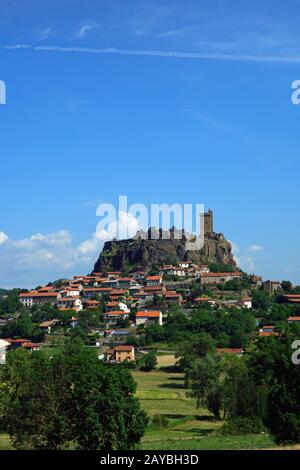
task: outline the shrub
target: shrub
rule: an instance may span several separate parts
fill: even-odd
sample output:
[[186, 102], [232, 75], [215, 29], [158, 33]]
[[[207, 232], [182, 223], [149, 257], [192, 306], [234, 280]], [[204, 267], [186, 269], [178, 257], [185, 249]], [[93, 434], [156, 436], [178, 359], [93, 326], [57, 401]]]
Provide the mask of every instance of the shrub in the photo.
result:
[[152, 420], [152, 424], [157, 428], [164, 428], [168, 427], [169, 423], [169, 420], [163, 415], [157, 414], [153, 416]]
[[226, 422], [220, 430], [221, 434], [228, 435], [252, 434], [256, 434], [260, 433], [264, 431], [264, 427], [262, 421], [259, 417], [255, 416], [251, 417], [242, 417], [240, 416]]

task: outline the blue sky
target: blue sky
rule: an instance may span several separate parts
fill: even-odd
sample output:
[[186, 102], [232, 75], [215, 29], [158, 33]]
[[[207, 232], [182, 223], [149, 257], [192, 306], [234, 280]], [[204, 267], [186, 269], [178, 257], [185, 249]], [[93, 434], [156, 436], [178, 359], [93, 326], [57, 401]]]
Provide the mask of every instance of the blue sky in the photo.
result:
[[297, 1], [164, 1], [22, 0], [0, 0], [0, 77], [7, 85], [7, 104], [0, 107], [0, 163], [1, 173], [0, 196], [0, 287], [33, 286], [60, 277], [91, 271], [100, 247], [93, 235], [97, 224], [96, 207], [99, 202], [116, 203], [119, 195], [127, 195], [130, 203], [202, 203], [214, 210], [216, 231], [221, 231], [232, 241], [241, 267], [269, 278], [288, 279], [300, 284], [299, 226], [299, 141], [300, 107], [291, 103], [291, 83], [300, 77], [299, 5]]

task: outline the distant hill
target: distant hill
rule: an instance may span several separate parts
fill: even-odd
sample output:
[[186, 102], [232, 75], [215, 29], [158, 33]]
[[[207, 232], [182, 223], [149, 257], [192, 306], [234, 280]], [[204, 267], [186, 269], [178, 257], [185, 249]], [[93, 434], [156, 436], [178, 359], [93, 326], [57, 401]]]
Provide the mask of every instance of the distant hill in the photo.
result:
[[1, 297], [9, 292], [9, 290], [1, 288], [0, 289], [0, 297]]
[[93, 272], [119, 271], [130, 272], [147, 269], [149, 270], [154, 269], [164, 264], [177, 264], [181, 261], [190, 260], [195, 263], [216, 263], [236, 267], [236, 264], [233, 256], [230, 242], [227, 241], [222, 233], [213, 233], [205, 237], [204, 247], [200, 250], [196, 250], [190, 251], [185, 248], [187, 242], [185, 237], [179, 240], [174, 238], [171, 233], [171, 239], [143, 239], [137, 234], [135, 238], [119, 241], [115, 240], [106, 242], [100, 255], [94, 266]]

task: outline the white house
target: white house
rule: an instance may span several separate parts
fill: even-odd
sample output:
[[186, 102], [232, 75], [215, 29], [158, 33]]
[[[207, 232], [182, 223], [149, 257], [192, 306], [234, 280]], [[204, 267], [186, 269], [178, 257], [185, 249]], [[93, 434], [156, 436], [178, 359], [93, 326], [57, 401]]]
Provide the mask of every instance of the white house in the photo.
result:
[[160, 311], [149, 311], [145, 310], [147, 311], [138, 311], [136, 314], [136, 326], [147, 323], [157, 323], [160, 325], [164, 324], [163, 323], [162, 318], [162, 312]]
[[116, 310], [119, 311], [130, 312], [130, 310], [127, 305], [123, 302], [117, 301], [111, 301], [107, 303], [105, 308], [107, 312]]
[[6, 356], [7, 350], [10, 345], [10, 343], [2, 339], [0, 339], [0, 364], [5, 364], [6, 360]]
[[31, 307], [35, 304], [40, 304], [49, 303], [54, 304], [59, 297], [61, 295], [57, 292], [46, 289], [42, 289], [38, 291], [32, 291], [25, 293], [23, 293], [19, 294], [19, 299], [22, 304], [26, 307], [30, 308]]
[[77, 311], [82, 310], [83, 308], [82, 301], [80, 297], [78, 295], [77, 297], [73, 296], [69, 296], [61, 298], [56, 302], [56, 304], [57, 308], [68, 309], [73, 309]]
[[146, 286], [149, 287], [160, 286], [162, 283], [162, 277], [158, 275], [159, 276], [148, 276], [146, 279]]
[[190, 261], [183, 261], [178, 263], [180, 268], [188, 268], [192, 267], [193, 263]]
[[80, 286], [69, 286], [64, 289], [65, 290], [60, 291], [61, 296], [64, 297], [76, 297], [80, 296], [80, 292], [82, 289], [82, 287]]

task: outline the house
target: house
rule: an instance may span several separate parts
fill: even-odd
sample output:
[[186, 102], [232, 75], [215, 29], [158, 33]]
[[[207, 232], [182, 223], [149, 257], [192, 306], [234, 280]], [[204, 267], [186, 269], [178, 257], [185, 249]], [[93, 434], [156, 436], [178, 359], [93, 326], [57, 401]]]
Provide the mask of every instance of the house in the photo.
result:
[[78, 286], [69, 286], [60, 291], [61, 296], [64, 297], [79, 297], [81, 292], [82, 288]]
[[238, 303], [242, 308], [251, 309], [252, 307], [252, 298], [250, 297], [243, 297]]
[[109, 287], [88, 287], [83, 289], [83, 294], [84, 298], [90, 298], [94, 295], [99, 295], [108, 294], [113, 290]]
[[149, 287], [160, 286], [162, 283], [162, 276], [158, 275], [154, 276], [147, 276], [146, 279], [146, 286]]
[[250, 297], [246, 297], [239, 300], [233, 299], [235, 300], [225, 300], [221, 302], [224, 306], [237, 308], [239, 309], [243, 308], [247, 309], [251, 309], [252, 307], [252, 300]]
[[193, 266], [193, 262], [191, 261], [182, 261], [178, 263], [179, 267], [182, 268], [191, 268]]
[[116, 300], [125, 296], [125, 294], [129, 291], [122, 289], [113, 289], [110, 291], [109, 298], [112, 300]]
[[295, 324], [300, 324], [300, 318], [299, 316], [295, 316], [293, 317], [289, 317], [288, 319], [288, 323]]
[[221, 355], [228, 354], [233, 354], [239, 357], [241, 357], [243, 354], [243, 349], [241, 348], [216, 348], [217, 354]]
[[115, 289], [119, 287], [118, 279], [116, 278], [107, 278], [106, 280], [101, 283], [101, 285], [109, 287]]
[[121, 310], [125, 312], [130, 312], [130, 310], [125, 303], [124, 303], [120, 301], [111, 301], [106, 304], [105, 308], [107, 312], [117, 310]]
[[65, 309], [71, 309], [77, 311], [82, 310], [83, 308], [82, 301], [80, 296], [76, 297], [68, 296], [69, 297], [64, 297], [57, 300], [56, 305], [56, 306], [59, 310], [60, 308]]
[[212, 306], [213, 306], [217, 303], [215, 301], [208, 297], [197, 297], [194, 302], [201, 305], [201, 304], [208, 303]]
[[100, 302], [96, 300], [87, 299], [83, 301], [83, 308], [88, 309], [94, 309], [99, 308], [100, 304]]
[[120, 345], [115, 348], [114, 349], [114, 358], [117, 363], [119, 362], [130, 361], [135, 361], [135, 351], [134, 346], [128, 345]]
[[263, 332], [273, 332], [275, 327], [276, 326], [270, 325], [266, 325], [265, 327], [264, 325], [260, 331]]
[[11, 339], [5, 339], [5, 341], [9, 343], [8, 351], [9, 350], [11, 350], [16, 349], [20, 347], [22, 347], [30, 351], [39, 350], [41, 346], [39, 343], [32, 343], [30, 340], [21, 338], [17, 339]]
[[251, 277], [250, 275], [250, 280], [252, 287], [257, 288], [261, 287], [263, 283], [262, 281], [262, 277], [257, 275], [252, 275]]
[[153, 295], [162, 295], [166, 290], [165, 286], [161, 285], [162, 286], [152, 286], [144, 287], [144, 292], [151, 293]]
[[281, 302], [286, 303], [300, 303], [300, 294], [282, 294], [279, 299]]
[[125, 361], [131, 361], [129, 362], [135, 361], [135, 351], [134, 346], [128, 345], [120, 345], [112, 349], [106, 350], [104, 353], [104, 358], [106, 362], [112, 362], [121, 363]]
[[210, 268], [206, 265], [200, 265], [195, 267], [195, 271], [196, 275], [205, 274], [209, 273], [210, 272]]
[[20, 301], [25, 307], [30, 308], [34, 305], [37, 304], [41, 304], [50, 303], [54, 305], [58, 298], [60, 296], [58, 292], [52, 291], [38, 291], [34, 290], [26, 293], [20, 293], [19, 295], [19, 299]]
[[118, 287], [121, 289], [127, 289], [131, 287], [134, 281], [133, 278], [129, 277], [120, 277], [117, 279], [118, 283]]
[[50, 334], [53, 327], [55, 327], [58, 323], [59, 325], [59, 320], [55, 319], [52, 319], [54, 320], [44, 321], [38, 325], [43, 330], [48, 334]]
[[116, 279], [116, 278], [121, 276], [121, 272], [120, 271], [116, 271], [114, 272], [107, 272], [107, 278], [110, 279]]
[[277, 336], [281, 336], [282, 335], [278, 332], [275, 332], [275, 326], [273, 325], [264, 325], [260, 330], [258, 336], [261, 337]]
[[104, 321], [111, 322], [117, 322], [117, 321], [122, 319], [123, 320], [128, 318], [130, 312], [125, 312], [122, 310], [118, 310], [120, 311], [110, 311], [105, 313], [104, 316]]
[[138, 281], [142, 281], [146, 278], [147, 274], [147, 272], [145, 271], [139, 271], [133, 274], [134, 279], [136, 279]]
[[111, 334], [112, 338], [116, 341], [122, 341], [126, 338], [125, 337], [129, 335], [129, 332], [126, 330], [114, 330]]
[[170, 274], [179, 277], [184, 277], [188, 275], [188, 273], [187, 268], [183, 267], [173, 267], [172, 272], [171, 270]]
[[160, 311], [151, 311], [145, 310], [147, 311], [138, 311], [136, 314], [136, 326], [138, 326], [147, 323], [157, 323], [160, 325], [164, 324], [163, 323], [162, 318], [162, 312]]
[[2, 339], [0, 339], [0, 365], [3, 364], [5, 364], [6, 360], [6, 356], [8, 349], [10, 345], [11, 344], [7, 341]]
[[132, 295], [133, 295], [139, 292], [143, 289], [143, 286], [142, 286], [138, 284], [134, 285], [133, 285], [127, 290], [129, 290], [129, 294]]
[[239, 272], [223, 272], [215, 273], [209, 272], [211, 273], [204, 273], [200, 274], [200, 283], [203, 284], [215, 284], [224, 283], [234, 279], [239, 279], [243, 273]]
[[281, 289], [281, 283], [278, 281], [268, 280], [264, 282], [263, 283], [263, 288], [266, 290], [271, 293], [275, 293], [276, 292], [280, 289]]
[[282, 335], [278, 332], [262, 331], [260, 331], [258, 335], [260, 337], [265, 337], [276, 336], [280, 336]]
[[167, 291], [163, 294], [163, 298], [166, 303], [169, 304], [175, 303], [176, 304], [181, 304], [182, 302], [182, 295], [174, 291]]

